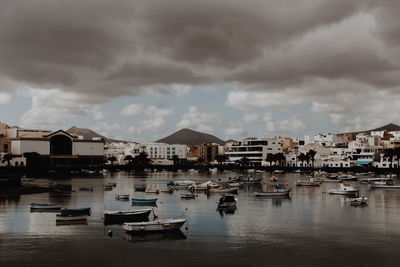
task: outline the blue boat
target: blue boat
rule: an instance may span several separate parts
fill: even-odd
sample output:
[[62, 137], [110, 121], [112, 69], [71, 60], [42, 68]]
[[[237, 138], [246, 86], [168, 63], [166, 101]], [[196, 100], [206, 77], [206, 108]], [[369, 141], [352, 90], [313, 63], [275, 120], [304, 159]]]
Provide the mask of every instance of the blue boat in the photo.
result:
[[65, 208], [61, 210], [61, 215], [64, 216], [69, 216], [86, 215], [90, 215], [91, 211], [91, 208], [89, 207], [85, 208], [83, 208], [69, 209]]
[[141, 192], [145, 192], [146, 188], [147, 187], [135, 187], [135, 191]]
[[155, 205], [158, 199], [157, 198], [151, 199], [144, 199], [132, 198], [132, 204], [143, 205], [147, 205], [147, 204], [151, 205]]

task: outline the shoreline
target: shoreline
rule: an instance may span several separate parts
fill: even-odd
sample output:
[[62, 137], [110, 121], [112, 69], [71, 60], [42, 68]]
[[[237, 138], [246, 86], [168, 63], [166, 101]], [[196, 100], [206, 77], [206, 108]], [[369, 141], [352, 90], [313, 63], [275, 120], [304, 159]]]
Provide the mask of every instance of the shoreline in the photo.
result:
[[51, 189], [47, 187], [33, 186], [22, 185], [19, 187], [12, 187], [1, 189], [0, 190], [0, 198], [4, 198], [18, 196], [28, 194], [34, 194], [51, 192], [52, 191]]

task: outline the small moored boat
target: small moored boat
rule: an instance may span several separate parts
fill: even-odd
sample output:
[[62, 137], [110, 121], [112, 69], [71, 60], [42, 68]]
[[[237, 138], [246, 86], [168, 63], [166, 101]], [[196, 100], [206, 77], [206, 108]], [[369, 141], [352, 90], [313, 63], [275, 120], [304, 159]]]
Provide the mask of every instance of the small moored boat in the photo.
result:
[[78, 190], [83, 191], [93, 191], [93, 186], [91, 187], [80, 187], [80, 189]]
[[113, 188], [113, 186], [111, 185], [106, 184], [105, 186], [104, 184], [104, 190], [107, 191], [111, 191]]
[[243, 182], [246, 184], [251, 184], [260, 183], [262, 179], [260, 178], [256, 178], [251, 176], [247, 176], [249, 177], [243, 179]]
[[159, 190], [158, 189], [146, 188], [145, 191], [146, 193], [150, 193], [159, 194]]
[[179, 230], [186, 221], [186, 219], [163, 219], [161, 220], [157, 220], [148, 222], [126, 223], [123, 224], [123, 227], [126, 232], [147, 232], [162, 231], [166, 231]]
[[400, 189], [400, 185], [394, 185], [393, 182], [389, 181], [378, 181], [369, 185], [371, 189], [377, 189], [398, 190]]
[[237, 194], [238, 192], [238, 188], [227, 188], [223, 186], [220, 187], [216, 188], [214, 188], [210, 189], [210, 192], [213, 193], [230, 193]]
[[268, 191], [259, 191], [254, 193], [254, 195], [257, 197], [270, 196], [289, 196], [290, 192], [291, 192], [291, 188], [285, 188], [280, 184], [273, 184], [272, 187], [272, 189]]
[[74, 208], [76, 209], [62, 208], [61, 210], [61, 214], [62, 216], [77, 215], [90, 215], [91, 211], [91, 208], [89, 207], [85, 208]]
[[140, 192], [145, 192], [146, 188], [145, 186], [141, 187], [135, 187], [135, 191]]
[[129, 200], [130, 195], [128, 194], [116, 194], [115, 197], [116, 200]]
[[354, 188], [350, 185], [346, 183], [341, 183], [339, 188], [337, 189], [329, 189], [329, 194], [349, 195], [354, 195], [358, 194], [359, 190]]
[[87, 219], [87, 215], [83, 215], [73, 214], [68, 215], [56, 214], [56, 221], [80, 221], [85, 220]]
[[140, 209], [140, 210], [118, 211], [104, 211], [104, 224], [121, 224], [125, 222], [127, 222], [148, 221], [148, 217], [152, 209]]
[[182, 193], [181, 195], [181, 199], [195, 199], [195, 194], [191, 193]]
[[225, 196], [221, 197], [218, 204], [218, 208], [237, 207], [236, 206], [237, 201], [234, 196]]
[[158, 199], [159, 198], [150, 199], [146, 199], [132, 198], [132, 204], [143, 205], [149, 204], [151, 205], [155, 205]]
[[364, 197], [361, 197], [357, 198], [353, 198], [349, 199], [349, 201], [351, 206], [363, 206], [367, 205], [367, 202], [368, 198]]
[[62, 206], [61, 204], [51, 203], [31, 203], [31, 210], [60, 210]]
[[297, 186], [319, 186], [320, 184], [320, 182], [313, 177], [305, 177], [307, 178], [297, 180], [296, 185]]

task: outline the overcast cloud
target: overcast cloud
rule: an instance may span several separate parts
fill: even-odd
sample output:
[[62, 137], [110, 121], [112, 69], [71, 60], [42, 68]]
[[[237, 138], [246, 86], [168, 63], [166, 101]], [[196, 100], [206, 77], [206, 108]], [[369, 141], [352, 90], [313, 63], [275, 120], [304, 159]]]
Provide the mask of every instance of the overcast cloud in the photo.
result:
[[[240, 138], [246, 134], [269, 135], [299, 135], [316, 130], [354, 130], [377, 127], [390, 122], [398, 123], [400, 87], [400, 1], [300, 0], [251, 0], [247, 1], [225, 0], [130, 0], [67, 0], [63, 1], [45, 0], [2, 0], [0, 4], [0, 107], [19, 103], [12, 94], [23, 89], [33, 104], [21, 111], [19, 124], [31, 127], [55, 127], [63, 119], [88, 116], [86, 128], [95, 125], [102, 129], [117, 116], [127, 118], [142, 116], [134, 123], [112, 124], [117, 134], [128, 138], [130, 133], [143, 134], [143, 129], [161, 137], [181, 127], [191, 127], [229, 138]], [[195, 95], [198, 90], [213, 97], [211, 92], [203, 88], [220, 88], [226, 86], [231, 87], [211, 111]], [[119, 106], [112, 101], [133, 97], [135, 101]], [[116, 113], [112, 115], [102, 110], [107, 102]], [[237, 116], [223, 110], [236, 110], [241, 114]], [[181, 112], [177, 112], [175, 106], [184, 102]], [[163, 99], [171, 99], [163, 106], [158, 103]], [[7, 121], [7, 116], [2, 116], [1, 121]]]

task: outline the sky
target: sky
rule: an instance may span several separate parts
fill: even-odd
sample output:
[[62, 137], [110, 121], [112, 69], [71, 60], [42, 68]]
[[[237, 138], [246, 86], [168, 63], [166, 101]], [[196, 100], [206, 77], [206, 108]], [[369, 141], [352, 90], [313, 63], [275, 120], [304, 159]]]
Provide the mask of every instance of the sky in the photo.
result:
[[156, 140], [185, 127], [213, 134], [223, 139], [241, 139], [251, 136], [261, 137], [276, 136], [302, 137], [323, 132], [343, 132], [375, 128], [391, 122], [400, 124], [400, 2], [395, 0], [388, 1], [310, 0], [201, 0], [58, 0], [1, 0], [0, 5], [0, 121], [21, 127], [57, 130], [74, 126], [92, 129], [108, 137], [142, 142]]

